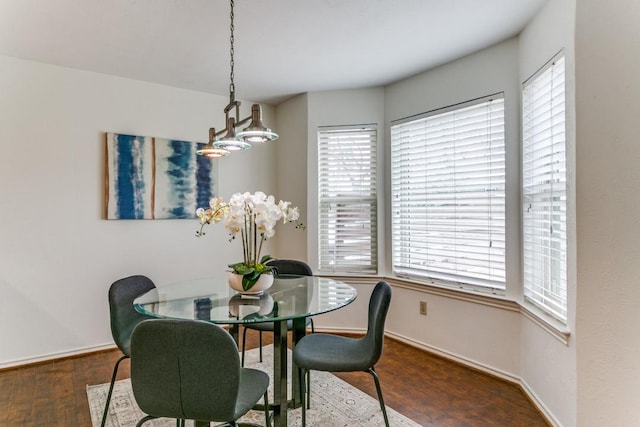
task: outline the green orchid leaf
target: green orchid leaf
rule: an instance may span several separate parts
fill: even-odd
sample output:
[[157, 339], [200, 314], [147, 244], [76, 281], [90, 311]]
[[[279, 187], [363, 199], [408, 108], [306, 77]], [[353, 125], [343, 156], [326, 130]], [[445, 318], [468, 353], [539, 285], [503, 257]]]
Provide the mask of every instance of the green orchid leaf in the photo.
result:
[[[271, 268], [262, 264], [258, 264], [255, 268], [247, 268], [247, 273], [243, 274], [242, 283], [244, 291], [249, 291], [255, 284], [259, 279], [262, 274], [271, 274], [272, 272]], [[237, 274], [242, 274], [241, 272]]]
[[253, 279], [251, 275], [244, 275], [242, 279], [242, 283], [243, 289], [244, 291], [248, 291], [254, 286], [257, 281], [259, 277], [259, 274], [257, 278]]
[[232, 265], [228, 266], [233, 269], [234, 273], [239, 274], [245, 276], [254, 272], [256, 268], [248, 266], [243, 263], [239, 263], [237, 264]]

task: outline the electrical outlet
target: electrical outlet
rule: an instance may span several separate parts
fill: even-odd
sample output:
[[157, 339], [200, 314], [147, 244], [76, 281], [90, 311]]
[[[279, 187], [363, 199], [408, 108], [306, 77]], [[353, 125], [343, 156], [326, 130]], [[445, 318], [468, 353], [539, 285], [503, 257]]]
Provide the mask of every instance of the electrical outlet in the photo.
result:
[[420, 301], [419, 310], [420, 314], [423, 315], [427, 315], [427, 302], [425, 301]]

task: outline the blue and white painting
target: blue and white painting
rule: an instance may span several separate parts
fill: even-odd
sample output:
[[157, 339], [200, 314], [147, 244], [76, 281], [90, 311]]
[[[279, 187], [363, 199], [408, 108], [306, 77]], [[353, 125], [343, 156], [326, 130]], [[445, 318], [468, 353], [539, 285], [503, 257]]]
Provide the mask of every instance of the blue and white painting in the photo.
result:
[[107, 205], [107, 219], [163, 219], [194, 218], [197, 207], [208, 206], [209, 200], [217, 195], [217, 161], [196, 154], [196, 150], [205, 144], [184, 141], [111, 133], [107, 133], [107, 184], [108, 188]]
[[153, 161], [153, 153], [152, 138], [139, 136], [109, 133], [107, 137], [107, 182], [108, 186], [107, 219], [149, 219], [153, 217], [152, 205]]

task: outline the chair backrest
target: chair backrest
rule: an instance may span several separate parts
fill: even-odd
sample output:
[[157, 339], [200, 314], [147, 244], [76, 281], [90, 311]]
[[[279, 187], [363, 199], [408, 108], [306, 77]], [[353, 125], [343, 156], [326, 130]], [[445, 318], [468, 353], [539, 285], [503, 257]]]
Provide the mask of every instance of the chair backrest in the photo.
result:
[[302, 261], [297, 260], [283, 259], [272, 259], [267, 264], [276, 268], [277, 274], [282, 275], [313, 276], [313, 272], [309, 265]]
[[151, 416], [210, 421], [224, 421], [233, 419], [240, 381], [240, 362], [236, 345], [230, 334], [217, 325], [201, 321], [156, 319], [140, 323], [134, 330], [132, 340], [131, 371], [131, 381], [135, 399], [142, 410]]
[[139, 275], [135, 275], [118, 280], [111, 285], [108, 294], [111, 328], [113, 338], [117, 346], [125, 355], [130, 356], [130, 342], [132, 332], [136, 325], [144, 320], [149, 319], [150, 317], [137, 312], [133, 306], [134, 299], [156, 287], [152, 280], [145, 276]]
[[368, 327], [367, 332], [363, 340], [366, 344], [366, 348], [370, 351], [370, 355], [369, 366], [374, 366], [381, 356], [383, 347], [385, 322], [390, 304], [392, 293], [391, 285], [384, 281], [380, 281], [375, 286], [370, 298], [368, 313]]

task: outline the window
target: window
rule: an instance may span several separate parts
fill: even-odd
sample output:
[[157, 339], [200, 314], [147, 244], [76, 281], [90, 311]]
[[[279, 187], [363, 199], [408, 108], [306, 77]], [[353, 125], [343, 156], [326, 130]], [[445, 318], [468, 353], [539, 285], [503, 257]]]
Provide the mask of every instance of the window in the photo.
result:
[[318, 180], [319, 190], [319, 268], [321, 272], [330, 273], [336, 272], [347, 273], [377, 273], [377, 183], [376, 179], [377, 153], [376, 125], [359, 126], [321, 127], [318, 134], [319, 154]]
[[567, 296], [567, 285], [566, 192], [565, 96], [564, 56], [558, 56], [523, 84], [523, 158], [522, 162], [523, 180], [523, 258], [524, 292], [525, 298], [560, 320], [566, 323]]
[[445, 280], [463, 286], [470, 285], [476, 289], [505, 289], [505, 164], [504, 103], [503, 94], [498, 94], [392, 123], [391, 130], [392, 262], [395, 274], [413, 277]]

